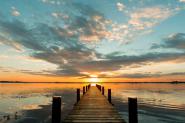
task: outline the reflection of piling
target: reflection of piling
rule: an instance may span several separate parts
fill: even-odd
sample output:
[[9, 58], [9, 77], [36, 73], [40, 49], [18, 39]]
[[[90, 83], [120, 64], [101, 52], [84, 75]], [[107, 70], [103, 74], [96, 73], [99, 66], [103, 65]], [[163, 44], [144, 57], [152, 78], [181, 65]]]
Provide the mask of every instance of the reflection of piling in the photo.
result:
[[128, 104], [129, 116], [129, 123], [138, 123], [137, 109], [137, 98], [130, 98], [129, 96], [128, 100]]
[[111, 102], [111, 89], [108, 89], [108, 100], [110, 104]]
[[15, 119], [19, 118], [18, 117], [17, 113], [19, 112], [15, 112]]
[[7, 115], [7, 120], [10, 120], [10, 115]]
[[77, 102], [79, 102], [80, 98], [80, 89], [78, 87], [77, 92]]
[[104, 95], [104, 85], [102, 88], [102, 95]]
[[61, 97], [59, 96], [55, 96], [53, 97], [52, 108], [52, 123], [60, 123], [61, 121]]

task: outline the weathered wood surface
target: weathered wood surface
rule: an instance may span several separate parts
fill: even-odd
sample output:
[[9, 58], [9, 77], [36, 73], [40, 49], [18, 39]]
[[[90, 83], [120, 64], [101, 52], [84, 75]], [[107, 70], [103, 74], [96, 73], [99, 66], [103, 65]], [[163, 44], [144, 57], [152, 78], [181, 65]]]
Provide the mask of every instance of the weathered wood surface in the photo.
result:
[[74, 107], [70, 114], [64, 119], [63, 123], [85, 123], [83, 122], [90, 123], [125, 123], [125, 122], [118, 113], [112, 105], [112, 104], [109, 103], [105, 96], [103, 96], [99, 90], [94, 86], [92, 86], [85, 94], [80, 100]]

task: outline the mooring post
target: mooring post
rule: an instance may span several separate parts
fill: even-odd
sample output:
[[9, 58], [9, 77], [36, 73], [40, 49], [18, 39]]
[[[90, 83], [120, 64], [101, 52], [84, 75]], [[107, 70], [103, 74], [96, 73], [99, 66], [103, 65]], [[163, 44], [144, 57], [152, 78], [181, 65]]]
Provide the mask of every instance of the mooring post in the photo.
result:
[[104, 85], [102, 88], [102, 95], [104, 95]]
[[110, 104], [111, 102], [111, 89], [108, 89], [108, 100]]
[[86, 93], [88, 90], [88, 88], [86, 84]]
[[77, 92], [77, 102], [81, 101], [80, 100], [80, 89], [78, 87]]
[[52, 123], [61, 123], [61, 97], [59, 96], [55, 96], [53, 97], [52, 106]]
[[128, 101], [128, 106], [129, 110], [128, 108], [129, 114], [129, 123], [138, 123], [138, 119], [137, 108], [137, 98], [130, 98], [129, 96]]
[[85, 87], [83, 85], [83, 96], [85, 93]]

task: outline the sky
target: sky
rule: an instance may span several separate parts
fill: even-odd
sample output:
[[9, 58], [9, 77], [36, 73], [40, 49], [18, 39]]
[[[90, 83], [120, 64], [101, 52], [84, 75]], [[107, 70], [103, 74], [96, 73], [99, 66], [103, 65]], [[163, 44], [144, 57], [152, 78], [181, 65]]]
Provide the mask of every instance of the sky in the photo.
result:
[[96, 0], [11, 0], [0, 0], [0, 80], [5, 81], [47, 82], [75, 82], [92, 81], [115, 82], [147, 82], [185, 81], [185, 0]]

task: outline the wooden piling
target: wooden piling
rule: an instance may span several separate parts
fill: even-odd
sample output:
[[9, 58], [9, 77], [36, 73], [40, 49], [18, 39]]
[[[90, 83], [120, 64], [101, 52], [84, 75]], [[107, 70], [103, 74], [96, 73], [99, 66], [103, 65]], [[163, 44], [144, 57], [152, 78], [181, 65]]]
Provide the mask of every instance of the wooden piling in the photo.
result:
[[101, 85], [96, 84], [96, 86], [101, 92]]
[[104, 95], [104, 85], [102, 88], [102, 95]]
[[61, 123], [61, 97], [59, 96], [55, 96], [53, 97], [52, 106], [52, 123]]
[[88, 90], [88, 86], [86, 84], [85, 88], [86, 86], [86, 93]]
[[111, 102], [111, 89], [108, 89], [108, 100], [110, 104]]
[[83, 96], [85, 93], [85, 87], [83, 85]]
[[77, 102], [81, 101], [80, 100], [80, 89], [78, 87], [77, 92]]
[[129, 123], [138, 123], [138, 119], [137, 108], [137, 98], [130, 98], [129, 96], [128, 100], [128, 104], [129, 118]]

